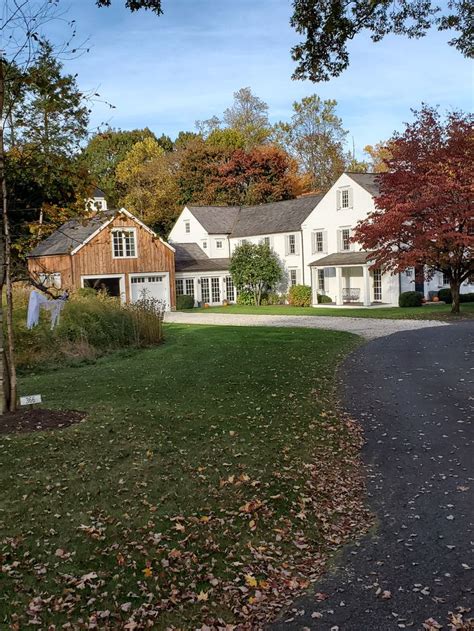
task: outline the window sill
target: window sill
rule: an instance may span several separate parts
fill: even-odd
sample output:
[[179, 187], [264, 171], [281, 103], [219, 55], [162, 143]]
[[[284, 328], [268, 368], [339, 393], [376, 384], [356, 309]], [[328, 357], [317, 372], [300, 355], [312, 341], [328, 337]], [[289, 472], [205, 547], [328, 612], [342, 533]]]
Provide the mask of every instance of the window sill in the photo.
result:
[[138, 256], [113, 256], [112, 258], [115, 260], [125, 260], [134, 259], [138, 259]]

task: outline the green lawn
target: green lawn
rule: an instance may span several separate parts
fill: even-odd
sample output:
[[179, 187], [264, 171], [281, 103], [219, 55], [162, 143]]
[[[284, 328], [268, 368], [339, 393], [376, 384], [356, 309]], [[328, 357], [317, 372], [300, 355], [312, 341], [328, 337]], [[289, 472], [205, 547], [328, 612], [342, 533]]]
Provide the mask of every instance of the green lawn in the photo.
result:
[[337, 412], [334, 373], [341, 358], [360, 343], [358, 337], [328, 330], [167, 326], [165, 343], [153, 349], [111, 355], [89, 364], [30, 375], [21, 379], [21, 394], [41, 393], [47, 406], [86, 410], [87, 421], [60, 431], [0, 437], [0, 520], [2, 572], [0, 579], [0, 628], [24, 629], [31, 624], [43, 629], [70, 621], [76, 629], [96, 621], [98, 628], [146, 628], [195, 628], [203, 623], [244, 621], [251, 629], [276, 613], [276, 604], [307, 587], [310, 574], [320, 571], [328, 553], [367, 524], [358, 456], [361, 441], [356, 426]]
[[437, 319], [457, 321], [461, 318], [474, 318], [474, 303], [462, 303], [461, 308], [461, 316], [457, 316], [450, 313], [451, 305], [444, 305], [436, 304], [419, 307], [403, 308], [396, 307], [360, 308], [345, 307], [341, 308], [327, 307], [295, 307], [287, 305], [265, 306], [257, 307], [253, 306], [231, 305], [223, 307], [216, 307], [195, 309], [191, 311], [208, 311], [214, 313], [226, 313], [262, 315], [301, 315], [345, 317], [404, 319]]

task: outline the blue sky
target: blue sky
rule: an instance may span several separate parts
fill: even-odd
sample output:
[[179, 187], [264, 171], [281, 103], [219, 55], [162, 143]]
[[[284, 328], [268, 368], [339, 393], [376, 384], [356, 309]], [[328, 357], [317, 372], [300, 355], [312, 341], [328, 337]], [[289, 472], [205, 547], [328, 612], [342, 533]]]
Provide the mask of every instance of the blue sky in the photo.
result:
[[351, 43], [351, 67], [339, 77], [323, 84], [290, 80], [294, 67], [289, 50], [299, 38], [289, 26], [291, 0], [164, 0], [164, 15], [158, 17], [148, 12], [130, 13], [123, 8], [124, 0], [112, 0], [112, 8], [97, 9], [94, 0], [64, 0], [63, 7], [70, 6], [68, 17], [76, 19], [79, 38], [89, 38], [90, 52], [65, 64], [68, 71], [77, 73], [81, 89], [98, 91], [103, 99], [116, 105], [114, 111], [99, 103], [94, 104], [91, 125], [96, 126], [104, 122], [125, 129], [148, 126], [157, 134], [165, 133], [173, 137], [181, 130], [192, 130], [196, 119], [204, 119], [221, 112], [232, 102], [232, 94], [241, 87], [248, 86], [269, 104], [271, 122], [290, 118], [292, 102], [312, 93], [338, 100], [338, 112], [355, 143], [359, 156], [364, 146], [387, 138], [411, 118], [410, 109], [424, 102], [446, 109], [473, 109], [472, 63], [446, 44], [449, 36], [444, 33], [433, 32], [417, 42], [393, 35], [374, 45], [365, 34]]

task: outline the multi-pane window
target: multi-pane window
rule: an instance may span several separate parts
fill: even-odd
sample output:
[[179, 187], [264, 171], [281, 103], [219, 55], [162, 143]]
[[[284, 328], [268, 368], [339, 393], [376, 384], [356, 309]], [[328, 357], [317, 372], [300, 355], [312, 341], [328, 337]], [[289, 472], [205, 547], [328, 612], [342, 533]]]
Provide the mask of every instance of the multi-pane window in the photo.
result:
[[176, 289], [176, 294], [177, 296], [185, 294], [184, 293], [184, 280], [182, 279], [176, 279], [175, 283]]
[[211, 290], [212, 302], [215, 303], [220, 302], [220, 279], [216, 277], [212, 277], [214, 278], [211, 278]]
[[112, 232], [113, 246], [113, 258], [125, 258], [136, 257], [135, 229], [117, 229]]
[[317, 271], [318, 291], [322, 293], [326, 292], [325, 291], [325, 276], [324, 269], [318, 269]]
[[209, 278], [201, 278], [201, 298], [203, 303], [209, 303], [210, 299]]
[[373, 283], [374, 301], [382, 301], [382, 274], [380, 269], [375, 269], [373, 272]]
[[61, 287], [61, 273], [41, 273], [37, 276], [39, 281], [44, 287], [60, 289]]
[[226, 293], [226, 299], [231, 302], [235, 302], [235, 289], [232, 278], [231, 276], [227, 276], [225, 279]]
[[296, 236], [293, 234], [289, 235], [288, 236], [288, 254], [295, 254], [296, 252]]
[[185, 233], [188, 234], [190, 233], [190, 221], [185, 221]]
[[341, 245], [341, 250], [346, 251], [350, 250], [350, 230], [349, 228], [345, 228], [340, 231]]
[[266, 236], [268, 237], [263, 237], [262, 242], [264, 244], [270, 247], [270, 237]]
[[295, 269], [290, 269], [289, 272], [290, 285], [292, 285], [292, 286], [297, 284], [297, 270]]
[[185, 293], [188, 295], [194, 296], [194, 280], [192, 279], [185, 279]]
[[207, 248], [207, 241], [203, 241], [202, 244], [203, 249], [206, 250]]
[[176, 282], [176, 295], [185, 295], [183, 294], [194, 296], [194, 283], [193, 279], [176, 279], [175, 284]]
[[442, 281], [443, 285], [450, 285], [450, 280], [449, 275], [445, 272], [443, 272], [442, 275]]
[[349, 189], [342, 189], [341, 192], [341, 208], [349, 208], [350, 204], [350, 198]]
[[223, 247], [223, 241], [221, 240], [216, 240], [216, 249], [222, 249]]
[[324, 235], [322, 231], [318, 231], [314, 233], [314, 249], [316, 253], [319, 253], [324, 252]]

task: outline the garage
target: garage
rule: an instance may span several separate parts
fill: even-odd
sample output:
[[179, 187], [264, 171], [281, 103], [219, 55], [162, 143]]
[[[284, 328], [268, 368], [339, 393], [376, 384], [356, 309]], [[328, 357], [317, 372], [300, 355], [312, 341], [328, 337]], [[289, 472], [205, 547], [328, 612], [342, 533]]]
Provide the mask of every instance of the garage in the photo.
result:
[[130, 275], [130, 292], [131, 302], [135, 302], [143, 298], [151, 298], [159, 300], [165, 305], [165, 309], [169, 311], [169, 274], [161, 272], [163, 273]]

